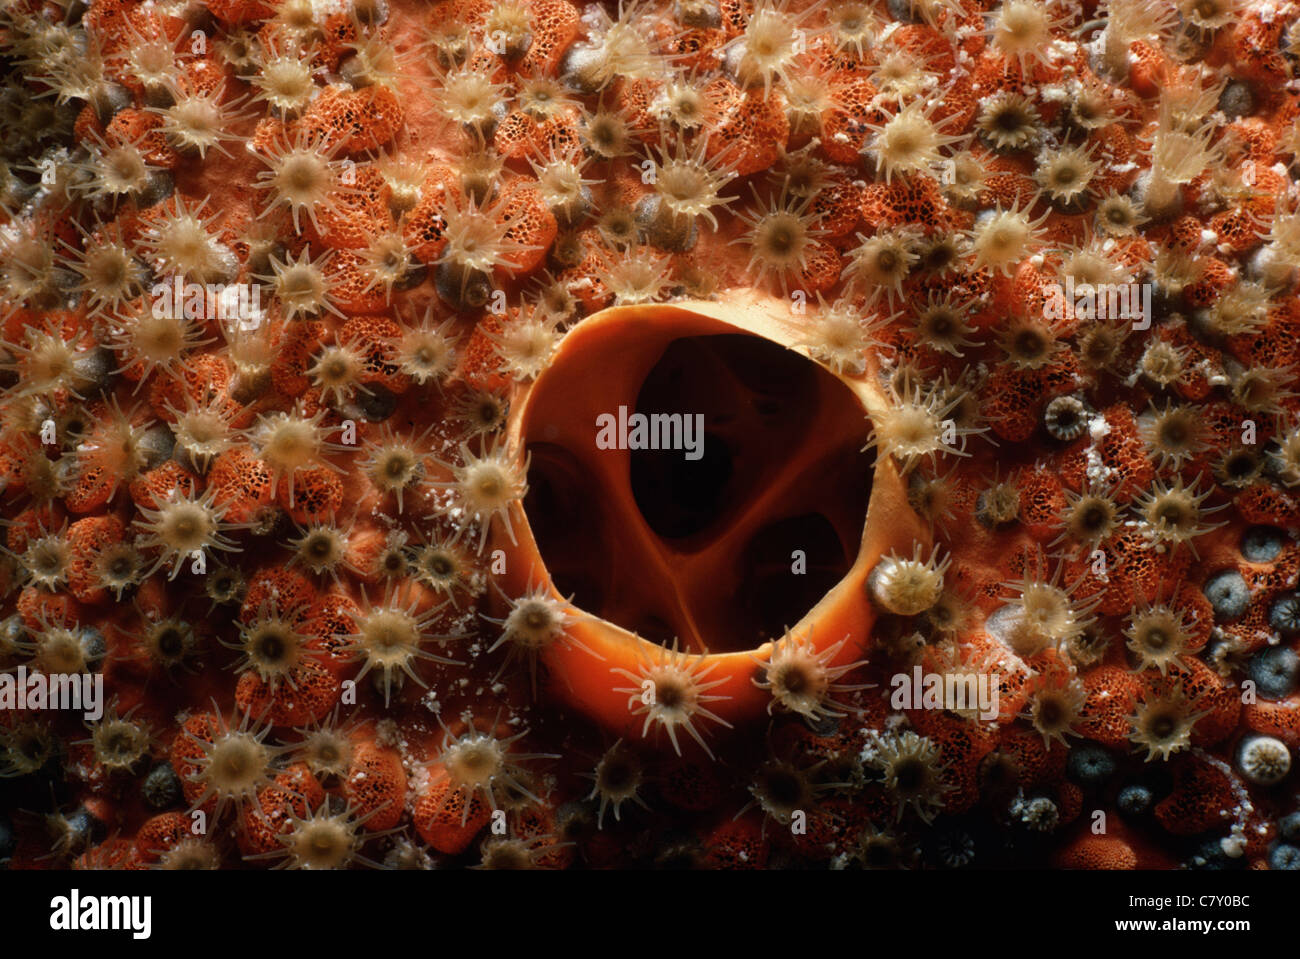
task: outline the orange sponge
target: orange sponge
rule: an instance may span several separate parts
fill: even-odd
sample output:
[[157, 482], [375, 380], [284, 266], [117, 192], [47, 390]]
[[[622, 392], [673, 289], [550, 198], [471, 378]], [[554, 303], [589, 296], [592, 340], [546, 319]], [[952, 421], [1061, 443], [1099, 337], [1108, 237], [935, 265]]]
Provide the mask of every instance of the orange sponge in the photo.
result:
[[356, 808], [358, 819], [365, 817], [369, 827], [375, 830], [387, 829], [397, 825], [403, 816], [406, 798], [407, 778], [399, 755], [372, 742], [363, 742], [356, 747], [346, 779], [345, 792], [350, 803]]

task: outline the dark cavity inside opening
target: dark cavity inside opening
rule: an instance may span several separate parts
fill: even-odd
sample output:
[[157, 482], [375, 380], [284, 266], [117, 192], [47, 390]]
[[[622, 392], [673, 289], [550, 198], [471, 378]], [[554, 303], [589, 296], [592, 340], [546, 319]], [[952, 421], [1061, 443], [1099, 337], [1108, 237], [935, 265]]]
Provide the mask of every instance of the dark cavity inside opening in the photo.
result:
[[[688, 460], [681, 449], [595, 450], [595, 429], [566, 430], [562, 442], [528, 442], [532, 458], [525, 507], [539, 550], [557, 588], [580, 608], [650, 640], [698, 651], [723, 652], [753, 648], [793, 627], [851, 569], [861, 541], [872, 482], [873, 455], [861, 449], [871, 428], [857, 399], [843, 383], [808, 359], [767, 340], [742, 333], [685, 337], [670, 343], [639, 388], [634, 409], [638, 414], [703, 414], [703, 456]], [[592, 465], [597, 457], [624, 457], [615, 483], [608, 483]], [[598, 382], [600, 357], [592, 356], [593, 382]]]

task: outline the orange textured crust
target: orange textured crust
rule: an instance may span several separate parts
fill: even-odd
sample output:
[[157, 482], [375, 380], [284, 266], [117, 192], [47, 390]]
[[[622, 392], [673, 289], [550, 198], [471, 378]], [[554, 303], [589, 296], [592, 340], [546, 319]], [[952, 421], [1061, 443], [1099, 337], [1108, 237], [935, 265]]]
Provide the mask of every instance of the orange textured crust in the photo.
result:
[[1300, 95], [1298, 3], [1100, 3], [522, 0], [202, 0], [198, 4], [20, 2], [0, 12], [0, 59], [9, 64], [0, 129], [0, 671], [102, 677], [104, 714], [0, 709], [0, 861], [13, 868], [334, 867], [1126, 869], [1295, 867], [1300, 685]]

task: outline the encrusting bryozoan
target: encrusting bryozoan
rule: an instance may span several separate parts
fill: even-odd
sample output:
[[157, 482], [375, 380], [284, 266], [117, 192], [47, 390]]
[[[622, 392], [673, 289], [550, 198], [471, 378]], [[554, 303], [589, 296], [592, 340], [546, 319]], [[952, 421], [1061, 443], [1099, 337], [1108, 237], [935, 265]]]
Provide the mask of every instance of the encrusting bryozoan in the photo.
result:
[[867, 295], [874, 298], [882, 293], [891, 303], [903, 296], [903, 284], [918, 259], [914, 244], [917, 238], [910, 232], [885, 230], [868, 237], [857, 233], [860, 244], [852, 250], [851, 257], [842, 274]]
[[91, 316], [109, 316], [118, 313], [129, 301], [142, 292], [147, 278], [147, 271], [123, 236], [120, 224], [114, 223], [97, 227], [83, 236], [84, 242], [81, 249], [68, 246], [68, 254], [61, 259], [81, 277], [81, 282], [72, 289], [87, 296]]
[[118, 713], [116, 704], [112, 704], [99, 721], [86, 724], [91, 734], [90, 739], [82, 743], [92, 745], [96, 762], [111, 773], [116, 772], [127, 773], [140, 764], [149, 753], [153, 733], [147, 723], [133, 718], [139, 708], [138, 704], [122, 714]]
[[210, 89], [201, 89], [184, 80], [171, 84], [172, 103], [165, 107], [150, 107], [150, 111], [162, 117], [161, 132], [183, 153], [196, 153], [203, 160], [210, 149], [231, 157], [223, 144], [241, 139], [238, 135], [229, 131], [229, 127], [245, 119], [238, 111], [244, 104], [244, 97], [225, 102], [226, 91], [224, 84]]
[[1064, 23], [1067, 15], [1063, 13], [1053, 14], [1051, 3], [1042, 3], [1035, 0], [1006, 0], [999, 8], [989, 27], [990, 44], [1007, 58], [1016, 60], [1022, 73], [1028, 73], [1035, 64], [1047, 64], [1051, 58], [1053, 31]]
[[452, 333], [455, 318], [449, 317], [436, 324], [432, 306], [425, 313], [423, 320], [403, 327], [401, 332], [391, 345], [391, 351], [402, 372], [420, 385], [430, 384], [439, 385], [452, 369], [455, 363], [457, 339]]
[[342, 870], [355, 863], [374, 869], [384, 868], [381, 864], [365, 856], [361, 851], [368, 841], [392, 831], [366, 832], [361, 829], [365, 822], [383, 811], [383, 805], [359, 816], [351, 806], [336, 812], [331, 810], [331, 803], [326, 798], [316, 810], [308, 809], [305, 816], [289, 811], [284, 831], [276, 836], [284, 847], [264, 854], [246, 855], [245, 859], [251, 861], [267, 859], [276, 861], [272, 869], [317, 870]]
[[1089, 614], [1099, 603], [1099, 596], [1079, 601], [1073, 596], [1083, 583], [1083, 578], [1067, 586], [1059, 585], [1064, 565], [1059, 565], [1049, 579], [1043, 569], [1044, 558], [1039, 553], [1035, 568], [1027, 570], [1020, 580], [1002, 584], [1015, 591], [1010, 604], [995, 612], [988, 621], [988, 630], [1021, 659], [1029, 659], [1050, 648], [1066, 646], [1075, 641], [1093, 621]]
[[1176, 121], [1171, 100], [1162, 100], [1158, 122], [1150, 146], [1151, 167], [1139, 183], [1144, 211], [1151, 218], [1171, 215], [1180, 205], [1180, 187], [1192, 181], [1207, 168], [1220, 162], [1221, 154], [1214, 141], [1217, 130], [1214, 122], [1208, 121], [1193, 130], [1182, 127]]
[[526, 494], [528, 488], [526, 478], [530, 456], [519, 462], [516, 452], [504, 441], [498, 438], [480, 456], [463, 443], [460, 447], [460, 464], [449, 464], [431, 457], [432, 461], [453, 473], [453, 480], [429, 482], [431, 488], [451, 490], [462, 522], [474, 522], [480, 526], [479, 551], [486, 543], [492, 522], [495, 518], [502, 523], [512, 542], [516, 540], [510, 515]]
[[259, 68], [252, 75], [252, 84], [257, 90], [256, 99], [267, 104], [272, 111], [287, 116], [293, 116], [305, 109], [317, 93], [311, 62], [312, 49], [303, 49], [296, 44], [286, 43], [257, 47], [254, 54]]
[[651, 5], [640, 0], [619, 0], [616, 18], [602, 7], [594, 8], [595, 21], [588, 41], [573, 48], [566, 58], [568, 79], [574, 86], [587, 91], [600, 91], [620, 77], [643, 79], [655, 76], [662, 68], [662, 57], [651, 44], [661, 15]]
[[463, 665], [458, 661], [432, 652], [425, 648], [426, 639], [442, 644], [462, 637], [451, 634], [436, 634], [430, 629], [437, 620], [442, 607], [422, 608], [418, 597], [401, 597], [389, 587], [382, 601], [373, 602], [363, 593], [363, 603], [358, 611], [349, 613], [355, 630], [346, 636], [351, 655], [363, 664], [356, 677], [358, 682], [374, 670], [376, 685], [383, 690], [385, 709], [405, 677], [426, 689], [428, 684], [414, 671], [419, 660], [447, 665]]
[[502, 597], [507, 600], [509, 610], [504, 618], [482, 617], [487, 621], [502, 627], [502, 633], [488, 649], [489, 654], [508, 643], [506, 659], [501, 668], [502, 672], [516, 658], [528, 659], [530, 676], [535, 696], [537, 687], [537, 658], [544, 651], [556, 644], [572, 645], [590, 652], [577, 638], [569, 633], [569, 628], [578, 618], [569, 601], [556, 597], [552, 588], [547, 583], [541, 583], [516, 598]]
[[922, 560], [922, 546], [917, 543], [911, 559], [903, 559], [891, 554], [885, 557], [874, 567], [867, 581], [867, 588], [873, 600], [886, 610], [897, 615], [910, 616], [922, 613], [934, 605], [943, 591], [945, 574], [951, 563], [951, 555], [940, 560], [938, 546], [933, 549], [928, 560]]
[[589, 776], [593, 781], [593, 787], [586, 799], [600, 799], [597, 814], [597, 828], [602, 830], [604, 813], [610, 809], [616, 822], [620, 821], [621, 806], [630, 801], [649, 811], [648, 806], [638, 793], [645, 779], [642, 760], [620, 739], [606, 750]]
[[1182, 658], [1189, 654], [1192, 637], [1184, 613], [1164, 603], [1142, 603], [1131, 611], [1124, 633], [1128, 641], [1128, 647], [1136, 657], [1138, 669], [1158, 669], [1163, 676], [1171, 669], [1186, 668]]
[[199, 754], [192, 762], [195, 768], [188, 778], [202, 788], [190, 809], [204, 808], [210, 800], [214, 801], [212, 819], [219, 819], [227, 807], [241, 808], [255, 800], [258, 790], [272, 782], [273, 764], [284, 751], [283, 747], [268, 745], [265, 741], [271, 730], [269, 725], [259, 726], [249, 714], [244, 714], [238, 725], [230, 726], [221, 711], [215, 711], [207, 724], [212, 738], [197, 735], [187, 727], [182, 733], [188, 746]]
[[471, 725], [459, 734], [453, 734], [444, 724], [445, 738], [444, 743], [434, 762], [444, 770], [455, 790], [463, 796], [462, 824], [467, 820], [472, 798], [481, 797], [494, 810], [500, 809], [500, 803], [509, 793], [518, 794], [540, 803], [540, 799], [525, 786], [525, 770], [519, 764], [530, 760], [556, 758], [554, 754], [513, 752], [510, 747], [529, 734], [526, 728], [510, 736], [501, 737], [494, 732], [500, 724], [494, 722], [490, 730], [480, 730]]
[[269, 169], [260, 172], [253, 186], [270, 191], [268, 204], [259, 216], [265, 216], [281, 205], [289, 208], [295, 232], [301, 232], [303, 215], [319, 234], [321, 228], [317, 213], [328, 212], [336, 216], [342, 214], [336, 199], [358, 193], [358, 188], [347, 183], [345, 163], [335, 157], [337, 147], [329, 147], [323, 139], [309, 139], [307, 134], [300, 132], [292, 143], [284, 139], [277, 141], [264, 159]]
[[1009, 276], [1018, 264], [1028, 256], [1039, 235], [1039, 229], [1047, 220], [1050, 212], [1044, 212], [1038, 219], [1031, 219], [1029, 214], [1034, 202], [1030, 201], [1023, 205], [1004, 210], [1000, 206], [980, 215], [969, 234], [976, 267], [986, 267]]
[[310, 523], [306, 528], [298, 528], [296, 536], [290, 538], [284, 545], [292, 551], [290, 562], [317, 576], [327, 576], [337, 584], [341, 573], [352, 570], [349, 558], [350, 547], [346, 528], [337, 525], [332, 519]]
[[810, 722], [847, 715], [844, 708], [831, 697], [836, 693], [859, 690], [867, 686], [837, 682], [840, 678], [866, 663], [861, 661], [837, 665], [831, 665], [850, 638], [846, 637], [820, 651], [813, 643], [811, 633], [801, 636], [791, 633], [781, 639], [773, 642], [770, 655], [766, 659], [755, 657], [760, 666], [760, 674], [753, 678], [754, 685], [769, 692], [772, 698], [767, 707], [769, 715], [775, 706], [800, 715]]
[[927, 104], [923, 99], [912, 100], [883, 124], [872, 126], [873, 134], [864, 151], [865, 156], [874, 163], [878, 173], [884, 173], [885, 183], [890, 183], [893, 177], [914, 172], [927, 172], [939, 166], [943, 159], [941, 148], [965, 140], [963, 135], [948, 135], [940, 132], [943, 121], [936, 123], [931, 116], [943, 101], [941, 94]]
[[888, 794], [896, 803], [896, 818], [901, 819], [905, 810], [909, 808], [925, 822], [931, 821], [943, 808], [944, 796], [950, 789], [942, 780], [943, 765], [939, 749], [932, 740], [911, 730], [904, 730], [881, 734], [873, 731], [862, 751], [863, 764], [878, 771]]
[[1207, 508], [1201, 505], [1211, 495], [1212, 489], [1199, 490], [1200, 477], [1189, 486], [1185, 485], [1182, 478], [1178, 477], [1170, 484], [1159, 480], [1134, 503], [1142, 522], [1143, 531], [1153, 545], [1164, 544], [1186, 544], [1195, 554], [1195, 539], [1223, 524], [1208, 524], [1201, 522], [1205, 516], [1223, 510], [1228, 504]]
[[1030, 680], [1031, 691], [1026, 716], [1043, 739], [1044, 746], [1050, 748], [1051, 743], [1055, 741], [1068, 747], [1066, 736], [1077, 736], [1076, 726], [1081, 718], [1086, 701], [1086, 692], [1078, 678], [1072, 674], [1061, 675], [1057, 674], [1039, 673]]
[[186, 280], [200, 283], [221, 282], [233, 279], [238, 269], [238, 262], [233, 251], [220, 241], [213, 225], [220, 214], [204, 217], [203, 212], [211, 198], [207, 196], [193, 207], [180, 197], [168, 202], [159, 217], [151, 217], [136, 243], [161, 274], [178, 274]]
[[263, 415], [245, 433], [254, 450], [270, 470], [272, 482], [271, 489], [274, 494], [282, 481], [287, 485], [289, 505], [294, 505], [295, 475], [314, 466], [330, 464], [323, 458], [327, 453], [340, 452], [346, 448], [326, 438], [333, 429], [323, 425], [326, 410], [322, 409], [308, 417], [300, 410]]
[[1177, 24], [1178, 12], [1172, 4], [1147, 0], [1109, 0], [1106, 4], [1106, 25], [1101, 35], [1101, 61], [1110, 76], [1121, 81], [1128, 76], [1130, 47], [1133, 42], [1151, 37], [1160, 37], [1168, 32]]
[[487, 334], [501, 360], [501, 371], [520, 381], [534, 380], [545, 368], [558, 345], [560, 335], [557, 331], [558, 318], [548, 315], [544, 308], [538, 307], [522, 310], [518, 316], [505, 324], [501, 332]]
[[247, 624], [241, 624], [237, 641], [224, 644], [242, 653], [241, 658], [233, 665], [237, 672], [251, 670], [273, 691], [282, 683], [291, 688], [296, 688], [293, 676], [296, 669], [310, 658], [317, 658], [322, 654], [312, 646], [312, 638], [300, 630], [305, 628], [306, 611], [300, 606], [284, 608], [274, 596], [262, 602]]
[[807, 349], [812, 357], [840, 375], [860, 376], [865, 372], [868, 351], [875, 342], [871, 334], [873, 323], [866, 318], [850, 297], [842, 298], [828, 305], [819, 295], [819, 307], [815, 314], [809, 317], [807, 323], [808, 333], [800, 345]]
[[480, 594], [484, 587], [484, 577], [465, 550], [460, 547], [458, 534], [440, 535], [428, 534], [424, 539], [409, 547], [408, 555], [411, 571], [418, 581], [446, 596], [454, 608], [459, 608], [460, 593], [472, 597]]
[[1136, 711], [1130, 718], [1130, 739], [1138, 750], [1146, 750], [1145, 761], [1149, 762], [1158, 757], [1166, 762], [1172, 755], [1190, 748], [1192, 731], [1197, 722], [1207, 714], [1209, 710], [1198, 710], [1195, 703], [1190, 700], [1181, 681], [1171, 677], [1154, 687], [1153, 691], [1139, 700]]
[[867, 448], [876, 447], [881, 454], [892, 455], [905, 471], [912, 469], [922, 457], [927, 458], [933, 467], [939, 454], [962, 456], [970, 455], [965, 449], [965, 438], [986, 430], [958, 423], [951, 417], [962, 401], [962, 396], [950, 397], [946, 392], [933, 388], [927, 390], [917, 383], [908, 394], [900, 394], [891, 379], [888, 409], [875, 417]]
[[140, 505], [141, 519], [135, 522], [146, 534], [138, 543], [143, 550], [158, 549], [158, 557], [143, 575], [147, 576], [170, 565], [169, 579], [174, 579], [188, 561], [196, 567], [208, 551], [239, 552], [240, 548], [224, 534], [246, 525], [226, 522], [227, 508], [215, 502], [216, 490], [211, 488], [200, 496], [175, 491], [154, 510]]
[[634, 682], [634, 687], [614, 688], [613, 692], [628, 693], [628, 709], [635, 716], [645, 716], [640, 735], [645, 739], [653, 726], [666, 732], [676, 754], [681, 756], [681, 745], [678, 736], [679, 729], [688, 734], [711, 759], [713, 754], [696, 725], [700, 720], [708, 720], [728, 728], [732, 726], [709, 708], [709, 704], [728, 698], [708, 691], [726, 683], [725, 679], [706, 679], [717, 666], [677, 648], [675, 643], [672, 648], [657, 647], [652, 651], [638, 649], [639, 661], [637, 672], [615, 667], [612, 672]]
[[395, 499], [397, 513], [404, 513], [404, 496], [409, 491], [414, 492], [426, 476], [425, 458], [427, 454], [422, 448], [428, 434], [408, 438], [397, 433], [388, 425], [376, 436], [368, 439], [364, 448], [366, 454], [360, 465], [361, 470], [379, 492]]
[[819, 216], [808, 209], [813, 198], [791, 199], [784, 187], [778, 195], [765, 202], [760, 200], [755, 189], [756, 208], [752, 214], [739, 214], [749, 227], [743, 239], [750, 251], [748, 271], [756, 276], [761, 283], [773, 278], [778, 281], [782, 294], [788, 291], [791, 278], [799, 276], [807, 267], [809, 255], [815, 242], [822, 232], [817, 226]]

